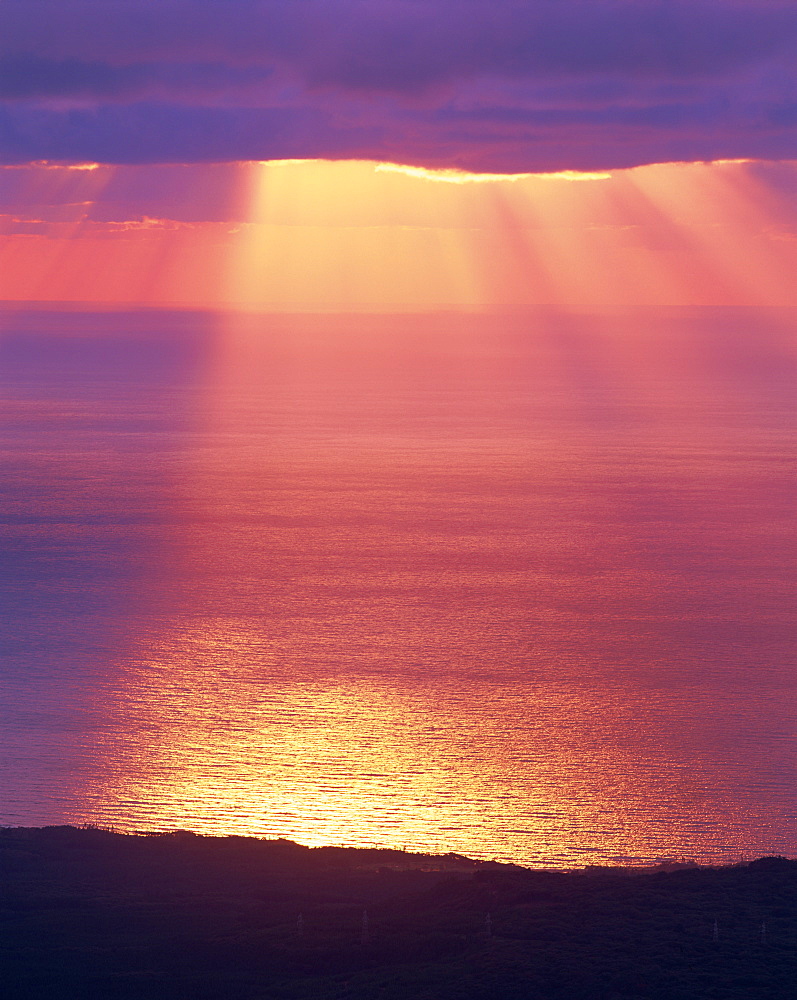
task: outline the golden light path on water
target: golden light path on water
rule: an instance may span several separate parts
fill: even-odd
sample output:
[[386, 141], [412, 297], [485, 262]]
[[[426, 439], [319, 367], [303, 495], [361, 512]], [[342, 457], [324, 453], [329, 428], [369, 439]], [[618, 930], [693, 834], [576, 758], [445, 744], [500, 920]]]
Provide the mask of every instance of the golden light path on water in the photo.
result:
[[[530, 707], [528, 693], [507, 691], [505, 686], [434, 685], [434, 689], [383, 686], [313, 683], [263, 689], [263, 675], [246, 677], [245, 663], [252, 659], [252, 637], [243, 635], [238, 661], [233, 652], [235, 622], [226, 622], [217, 637], [203, 637], [202, 671], [214, 671], [213, 690], [197, 687], [197, 677], [168, 658], [147, 664], [148, 684], [129, 694], [140, 729], [112, 749], [113, 769], [96, 792], [102, 800], [101, 819], [127, 829], [189, 828], [202, 833], [287, 837], [309, 845], [390, 846], [429, 852], [456, 852], [541, 865], [653, 861], [673, 858], [673, 814], [696, 817], [676, 832], [681, 846], [714, 860], [737, 860], [738, 845], [727, 845], [729, 825], [746, 814], [746, 804], [729, 789], [721, 805], [688, 759], [660, 771], [637, 733], [651, 721], [630, 710], [618, 691], [617, 703], [590, 704], [578, 690], [548, 691]], [[179, 657], [186, 648], [199, 658], [198, 642], [179, 634], [171, 637]], [[162, 746], [153, 735], [170, 720]], [[529, 741], [519, 753], [516, 734]], [[85, 818], [98, 819], [89, 806]]]

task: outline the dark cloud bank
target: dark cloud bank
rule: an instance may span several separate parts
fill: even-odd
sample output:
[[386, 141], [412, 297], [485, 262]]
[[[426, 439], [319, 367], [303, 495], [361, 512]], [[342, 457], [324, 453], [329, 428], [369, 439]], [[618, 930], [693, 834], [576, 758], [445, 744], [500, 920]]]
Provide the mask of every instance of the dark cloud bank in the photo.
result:
[[794, 158], [797, 154], [797, 7], [791, 2], [705, 0], [213, 0], [0, 0], [0, 161], [7, 163], [47, 160], [131, 163], [217, 161], [298, 157], [363, 158], [498, 171], [610, 168], [657, 161], [729, 158]]

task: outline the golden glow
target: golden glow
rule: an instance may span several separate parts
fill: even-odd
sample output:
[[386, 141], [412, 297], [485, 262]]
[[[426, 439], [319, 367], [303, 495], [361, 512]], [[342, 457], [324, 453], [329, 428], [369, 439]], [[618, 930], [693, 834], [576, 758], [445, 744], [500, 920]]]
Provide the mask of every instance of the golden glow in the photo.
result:
[[41, 170], [74, 171], [93, 171], [99, 169], [104, 165], [97, 163], [63, 163], [55, 161], [40, 160], [30, 163], [12, 164], [8, 164], [0, 166], [0, 170], [30, 170], [31, 167]]
[[[417, 311], [545, 304], [568, 307], [631, 307], [641, 305], [795, 305], [795, 239], [782, 203], [750, 160], [662, 164], [604, 173], [479, 174], [364, 161], [285, 160], [229, 165], [240, 208], [230, 221], [203, 221], [201, 186], [193, 179], [199, 200], [185, 220], [152, 215], [107, 214], [104, 187], [131, 167], [28, 165], [29, 217], [15, 209], [0, 219], [0, 298], [141, 302], [147, 304], [271, 311]], [[181, 166], [153, 168], [155, 202], [166, 172], [168, 184], [179, 187]]]
[[[101, 165], [97, 163], [81, 163], [79, 164], [71, 164], [67, 165], [67, 170], [84, 171], [93, 171], [99, 169]], [[48, 163], [47, 166], [51, 166], [53, 165]]]
[[534, 178], [556, 180], [579, 181], [603, 180], [611, 178], [611, 174], [606, 172], [592, 172], [564, 171], [548, 173], [518, 173], [512, 174], [490, 173], [477, 173], [454, 169], [433, 169], [389, 163], [377, 163], [375, 169], [379, 172], [394, 172], [435, 182], [461, 184], [480, 183], [512, 182]]
[[323, 164], [362, 164], [378, 172], [397, 173], [434, 182], [459, 184], [480, 183], [511, 182], [533, 178], [575, 181], [601, 180], [611, 178], [611, 172], [585, 172], [577, 171], [504, 173], [472, 172], [454, 168], [431, 168], [388, 162], [378, 162], [363, 160], [287, 159], [276, 160], [256, 161], [258, 166], [265, 167], [301, 166]]

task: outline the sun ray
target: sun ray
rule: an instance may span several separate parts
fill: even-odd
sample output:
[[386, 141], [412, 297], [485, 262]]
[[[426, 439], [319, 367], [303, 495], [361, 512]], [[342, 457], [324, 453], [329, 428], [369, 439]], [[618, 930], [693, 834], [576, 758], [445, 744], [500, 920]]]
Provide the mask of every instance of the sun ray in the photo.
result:
[[[650, 305], [793, 305], [797, 223], [785, 197], [797, 165], [740, 161], [656, 165], [603, 173], [477, 174], [362, 161], [287, 160], [200, 168], [41, 164], [0, 169], [0, 258], [0, 298], [19, 300], [77, 300], [274, 311], [416, 311], [548, 304], [575, 308]], [[202, 170], [213, 171], [215, 188], [230, 191], [226, 207], [203, 206]], [[124, 208], [127, 189], [148, 190], [159, 210], [148, 213]], [[188, 215], [168, 197], [191, 189]]]

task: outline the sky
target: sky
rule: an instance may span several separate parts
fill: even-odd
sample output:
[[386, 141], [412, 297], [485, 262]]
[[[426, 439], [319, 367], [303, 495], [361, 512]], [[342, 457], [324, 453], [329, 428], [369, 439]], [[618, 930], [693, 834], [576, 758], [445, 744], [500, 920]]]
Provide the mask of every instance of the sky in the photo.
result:
[[365, 159], [493, 172], [588, 170], [637, 166], [644, 163], [742, 158], [786, 159], [796, 157], [797, 91], [793, 66], [797, 42], [797, 6], [776, 0], [385, 0], [2, 0], [0, 7], [0, 156], [5, 164], [44, 160], [120, 163], [181, 163], [298, 158]]
[[527, 304], [706, 304], [793, 305], [797, 190], [797, 6], [771, 0], [142, 0], [0, 0], [0, 298], [286, 309], [426, 308]]
[[17, 301], [128, 303], [165, 307], [236, 308], [263, 311], [417, 311], [547, 305], [563, 307], [731, 306], [797, 306], [797, 163], [752, 161], [654, 165], [608, 172], [509, 175], [445, 174], [370, 162], [309, 160], [261, 163], [73, 166], [38, 164], [0, 168], [0, 298]]

